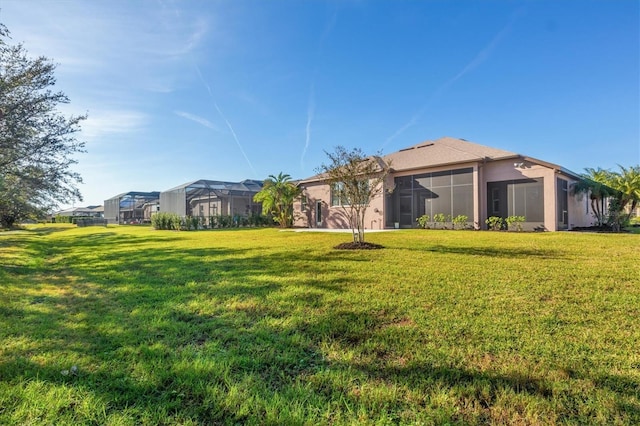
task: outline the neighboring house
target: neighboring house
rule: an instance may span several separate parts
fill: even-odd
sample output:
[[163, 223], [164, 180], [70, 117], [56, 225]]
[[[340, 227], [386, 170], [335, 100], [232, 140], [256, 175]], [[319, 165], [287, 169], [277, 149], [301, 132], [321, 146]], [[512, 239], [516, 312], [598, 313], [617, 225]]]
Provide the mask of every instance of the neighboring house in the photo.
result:
[[[557, 165], [508, 151], [485, 146], [459, 139], [445, 137], [434, 141], [426, 141], [382, 157], [390, 166], [390, 172], [384, 184], [384, 194], [370, 201], [364, 223], [367, 229], [400, 228], [416, 228], [416, 220], [419, 216], [442, 214], [450, 218], [462, 215], [468, 216], [469, 226], [486, 229], [485, 220], [491, 216], [522, 216], [526, 218], [524, 229], [554, 231], [592, 225], [587, 197], [572, 196], [571, 187], [581, 176]], [[294, 207], [301, 214], [295, 226], [318, 228], [347, 228], [348, 224], [338, 199], [319, 175], [299, 181], [303, 197]]]
[[85, 217], [89, 217], [102, 218], [103, 216], [104, 210], [103, 206], [88, 206], [86, 207], [75, 207], [56, 212], [52, 216], [64, 216]]
[[233, 216], [248, 216], [252, 214], [261, 215], [261, 204], [253, 201], [253, 196], [262, 189], [263, 181], [251, 180], [245, 180], [241, 182], [229, 182], [206, 180], [199, 180], [184, 184], [160, 193], [160, 211], [177, 214], [181, 217], [187, 216], [208, 218], [214, 216], [226, 215]]
[[109, 199], [104, 201], [104, 217], [109, 224], [130, 224], [145, 223], [150, 221], [152, 212], [148, 207], [150, 204], [157, 203], [160, 195], [159, 191], [149, 192], [142, 192], [133, 191], [117, 195]]
[[626, 206], [624, 210], [626, 212], [624, 213], [630, 214], [631, 219], [632, 218], [635, 218], [640, 217], [640, 203], [639, 202], [636, 206], [636, 207], [633, 211], [630, 204]]

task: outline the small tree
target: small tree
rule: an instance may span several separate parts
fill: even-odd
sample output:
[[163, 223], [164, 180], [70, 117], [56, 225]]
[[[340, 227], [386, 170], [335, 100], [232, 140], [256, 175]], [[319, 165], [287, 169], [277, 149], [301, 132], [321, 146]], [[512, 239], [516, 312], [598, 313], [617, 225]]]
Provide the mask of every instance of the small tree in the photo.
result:
[[281, 228], [288, 228], [293, 226], [294, 219], [293, 202], [300, 195], [301, 191], [291, 180], [291, 176], [280, 172], [277, 176], [271, 175], [264, 181], [263, 188], [254, 197], [254, 201], [262, 203], [263, 214], [268, 214], [272, 215], [274, 221], [278, 223]]
[[341, 146], [336, 146], [334, 152], [325, 152], [328, 158], [328, 162], [320, 166], [316, 171], [322, 176], [324, 181], [331, 186], [333, 196], [344, 212], [352, 231], [354, 243], [360, 244], [364, 243], [364, 219], [370, 201], [382, 193], [384, 189], [384, 180], [388, 174], [390, 165], [385, 162], [379, 155], [371, 156], [366, 156], [361, 149], [355, 148], [350, 151]]

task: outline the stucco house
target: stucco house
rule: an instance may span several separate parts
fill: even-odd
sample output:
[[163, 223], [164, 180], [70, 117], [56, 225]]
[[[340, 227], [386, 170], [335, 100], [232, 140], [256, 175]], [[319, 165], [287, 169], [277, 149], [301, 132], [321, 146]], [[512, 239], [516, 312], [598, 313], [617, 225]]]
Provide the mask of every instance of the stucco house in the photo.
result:
[[[366, 229], [403, 228], [417, 227], [416, 219], [420, 216], [442, 214], [448, 217], [468, 216], [469, 227], [486, 228], [485, 221], [488, 217], [525, 216], [524, 229], [556, 231], [591, 225], [592, 221], [586, 197], [571, 194], [571, 186], [580, 176], [560, 166], [523, 155], [474, 143], [461, 139], [444, 137], [433, 141], [426, 141], [382, 157], [390, 166], [390, 173], [385, 181], [383, 194], [370, 201], [365, 220]], [[349, 228], [339, 200], [328, 185], [317, 175], [298, 182], [302, 192], [302, 199], [293, 206], [300, 214], [295, 226], [317, 228]]]
[[53, 216], [61, 216], [84, 217], [89, 217], [102, 218], [104, 215], [104, 207], [101, 205], [97, 206], [93, 206], [81, 207], [74, 207], [59, 211], [54, 213]]

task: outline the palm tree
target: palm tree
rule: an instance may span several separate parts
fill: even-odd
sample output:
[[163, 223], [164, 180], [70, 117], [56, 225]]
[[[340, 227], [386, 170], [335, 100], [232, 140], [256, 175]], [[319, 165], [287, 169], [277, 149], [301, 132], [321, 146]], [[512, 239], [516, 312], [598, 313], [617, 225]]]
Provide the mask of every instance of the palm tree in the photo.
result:
[[293, 201], [300, 195], [301, 191], [291, 180], [291, 176], [280, 172], [277, 176], [271, 175], [265, 180], [262, 190], [254, 196], [254, 201], [262, 203], [263, 214], [271, 214], [275, 222], [279, 224], [281, 228], [285, 228], [292, 227], [294, 219], [293, 208]]
[[632, 166], [628, 168], [619, 165], [620, 169], [620, 172], [614, 174], [611, 184], [618, 192], [619, 208], [622, 212], [628, 205], [629, 209], [626, 215], [625, 221], [628, 221], [632, 213], [640, 201], [640, 166]]
[[615, 195], [616, 191], [610, 186], [612, 181], [613, 174], [609, 170], [589, 168], [585, 168], [586, 173], [582, 175], [582, 180], [573, 185], [573, 192], [576, 194], [585, 194], [589, 197], [592, 211], [596, 219], [598, 226], [602, 226], [606, 223], [605, 208], [607, 199]]

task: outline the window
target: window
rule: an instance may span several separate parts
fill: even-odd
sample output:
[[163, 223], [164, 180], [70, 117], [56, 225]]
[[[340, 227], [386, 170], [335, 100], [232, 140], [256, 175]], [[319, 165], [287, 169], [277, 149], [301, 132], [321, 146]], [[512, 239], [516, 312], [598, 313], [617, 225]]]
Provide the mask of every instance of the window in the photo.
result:
[[301, 198], [301, 211], [303, 212], [307, 210], [308, 205], [308, 201], [306, 196], [302, 195]]
[[336, 206], [347, 205], [346, 198], [343, 193], [344, 189], [344, 182], [338, 182], [331, 185], [331, 206]]
[[316, 204], [316, 224], [318, 227], [322, 226], [322, 201], [317, 201]]
[[[351, 202], [345, 193], [345, 184], [342, 182], [337, 182], [331, 185], [331, 206], [347, 206], [351, 204]], [[369, 185], [369, 181], [356, 181], [353, 186], [357, 185], [356, 202], [360, 202], [360, 204], [364, 205], [368, 203]]]
[[495, 214], [500, 214], [500, 194], [499, 188], [493, 188], [492, 191], [492, 213]]

